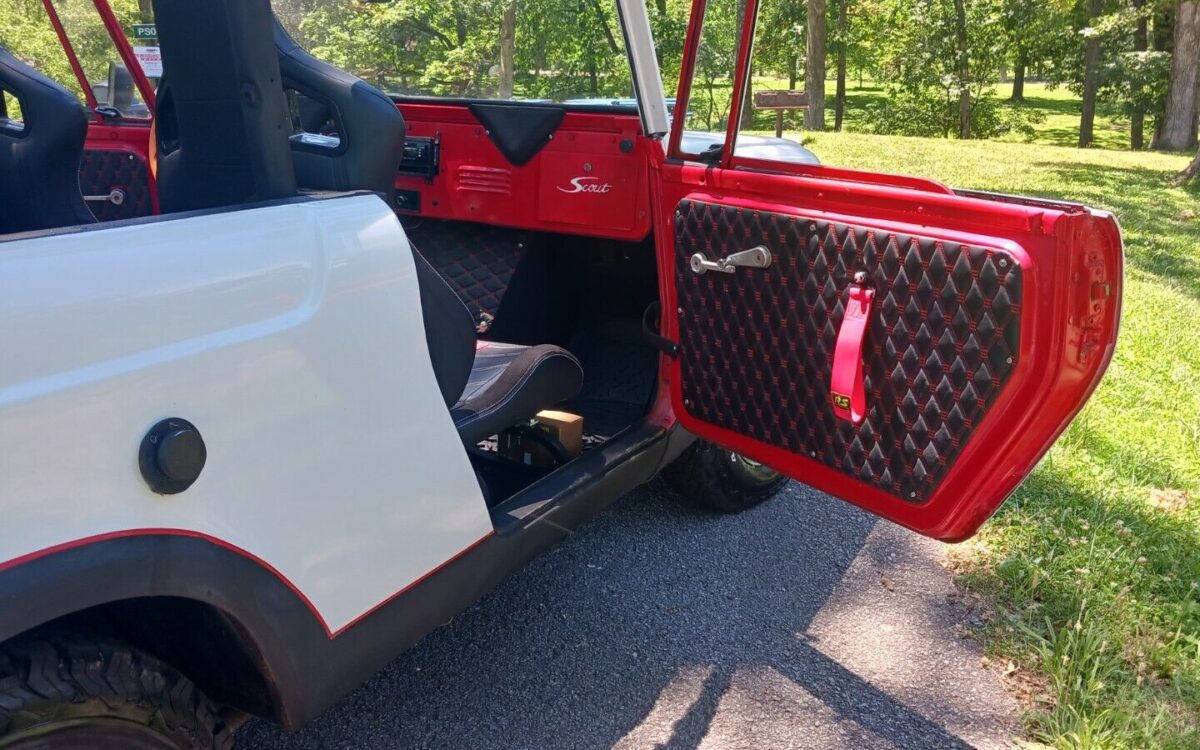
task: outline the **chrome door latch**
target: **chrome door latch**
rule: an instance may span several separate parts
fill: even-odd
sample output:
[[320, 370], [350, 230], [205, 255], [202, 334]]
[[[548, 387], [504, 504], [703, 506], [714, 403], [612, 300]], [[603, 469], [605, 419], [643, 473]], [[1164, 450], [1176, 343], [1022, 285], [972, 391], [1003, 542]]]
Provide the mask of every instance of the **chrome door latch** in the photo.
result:
[[755, 268], [766, 268], [770, 266], [773, 260], [773, 255], [768, 247], [761, 245], [750, 249], [732, 254], [725, 258], [717, 261], [709, 261], [703, 253], [696, 253], [690, 259], [691, 270], [698, 275], [702, 275], [710, 271], [733, 274], [738, 267]]
[[83, 196], [85, 201], [90, 202], [103, 202], [110, 203], [115, 206], [120, 206], [125, 202], [126, 196], [125, 191], [119, 188], [113, 188], [108, 194], [102, 195], [87, 195]]

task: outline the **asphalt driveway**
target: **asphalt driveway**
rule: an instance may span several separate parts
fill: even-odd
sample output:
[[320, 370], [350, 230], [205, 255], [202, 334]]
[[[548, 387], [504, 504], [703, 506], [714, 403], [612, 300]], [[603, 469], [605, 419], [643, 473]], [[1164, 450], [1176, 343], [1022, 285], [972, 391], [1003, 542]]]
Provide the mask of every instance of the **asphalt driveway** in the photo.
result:
[[301, 732], [289, 736], [266, 724], [250, 724], [239, 736], [239, 747], [270, 749], [299, 748], [918, 748], [1007, 747], [1019, 730], [1016, 707], [996, 675], [982, 668], [978, 645], [960, 634], [966, 614], [956, 601], [949, 575], [940, 563], [943, 546], [874, 519], [852, 507], [794, 484], [776, 501], [739, 517], [720, 517], [691, 510], [658, 481], [627, 497], [446, 626], [431, 634], [339, 705]]

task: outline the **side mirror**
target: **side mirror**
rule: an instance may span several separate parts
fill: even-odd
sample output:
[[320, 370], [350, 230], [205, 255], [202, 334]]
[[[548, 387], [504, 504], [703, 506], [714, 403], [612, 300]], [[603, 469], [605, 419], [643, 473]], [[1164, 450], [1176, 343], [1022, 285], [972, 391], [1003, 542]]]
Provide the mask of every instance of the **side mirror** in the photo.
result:
[[109, 62], [109, 68], [106, 104], [120, 112], [127, 115], [132, 112], [135, 96], [135, 86], [132, 77], [123, 63], [115, 62]]

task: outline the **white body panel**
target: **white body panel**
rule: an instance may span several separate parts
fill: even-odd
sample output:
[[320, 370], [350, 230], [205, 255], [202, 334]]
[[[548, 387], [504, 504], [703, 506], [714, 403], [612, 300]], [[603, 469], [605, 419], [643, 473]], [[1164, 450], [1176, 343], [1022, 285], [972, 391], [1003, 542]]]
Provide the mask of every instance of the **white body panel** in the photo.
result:
[[[493, 530], [476, 478], [438, 389], [427, 350], [414, 264], [403, 230], [384, 202], [373, 196], [355, 196], [221, 213], [0, 243], [0, 562], [86, 537], [132, 529], [181, 529], [207, 534], [242, 548], [272, 565], [310, 600], [331, 631], [336, 631]], [[136, 452], [147, 429], [164, 417], [183, 417], [196, 425], [208, 446], [207, 466], [193, 487], [177, 496], [153, 494], [139, 474]]]

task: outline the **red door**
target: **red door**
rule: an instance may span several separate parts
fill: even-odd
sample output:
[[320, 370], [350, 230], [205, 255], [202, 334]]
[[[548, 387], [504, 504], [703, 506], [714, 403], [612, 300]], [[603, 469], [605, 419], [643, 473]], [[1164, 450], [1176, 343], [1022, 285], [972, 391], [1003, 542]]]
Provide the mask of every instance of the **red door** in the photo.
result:
[[[792, 166], [737, 157], [730, 148], [691, 157], [681, 150], [682, 117], [676, 118], [665, 164], [657, 229], [665, 308], [664, 330], [680, 347], [667, 372], [675, 412], [685, 429], [923, 534], [955, 541], [970, 537], [1027, 475], [1088, 399], [1112, 357], [1120, 312], [1123, 252], [1115, 218], [1077, 204], [953, 191], [933, 182], [813, 166]], [[735, 142], [742, 75], [734, 88], [726, 143]], [[684, 74], [675, 111], [686, 109], [690, 80]], [[692, 68], [699, 29], [692, 29], [684, 70]], [[737, 68], [744, 73], [750, 45], [743, 43]]]

